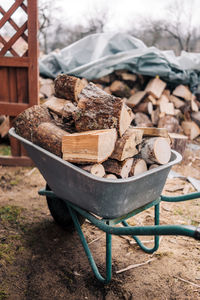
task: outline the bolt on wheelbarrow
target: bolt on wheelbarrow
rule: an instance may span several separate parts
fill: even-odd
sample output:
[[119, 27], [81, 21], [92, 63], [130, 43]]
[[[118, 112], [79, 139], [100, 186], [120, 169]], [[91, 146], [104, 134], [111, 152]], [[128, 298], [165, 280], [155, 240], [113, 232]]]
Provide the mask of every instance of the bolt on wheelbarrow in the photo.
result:
[[[182, 158], [180, 154], [172, 150], [170, 162], [142, 174], [125, 179], [121, 179], [115, 180], [103, 178], [99, 178], [79, 168], [21, 137], [15, 133], [13, 127], [9, 132], [12, 136], [20, 140], [31, 158], [40, 171], [47, 183], [47, 187], [38, 193], [45, 196], [51, 213], [56, 222], [63, 227], [76, 229], [78, 233], [91, 267], [97, 279], [103, 283], [107, 283], [111, 280], [112, 274], [112, 235], [128, 235], [133, 237], [144, 252], [151, 253], [155, 252], [159, 246], [159, 235], [175, 235], [188, 236], [200, 240], [200, 227], [181, 225], [159, 225], [159, 209], [161, 201], [173, 202], [177, 202], [200, 198], [200, 192], [193, 193], [186, 195], [171, 197], [161, 195], [166, 180], [169, 172], [172, 166], [180, 162]], [[81, 228], [85, 218], [87, 219], [98, 228], [106, 233], [106, 273], [105, 278], [100, 274]], [[151, 207], [154, 207], [154, 225], [150, 226], [129, 226], [127, 219]], [[154, 236], [154, 246], [148, 249], [140, 240], [138, 236], [144, 236]], [[114, 226], [120, 223], [124, 226], [122, 227]]]

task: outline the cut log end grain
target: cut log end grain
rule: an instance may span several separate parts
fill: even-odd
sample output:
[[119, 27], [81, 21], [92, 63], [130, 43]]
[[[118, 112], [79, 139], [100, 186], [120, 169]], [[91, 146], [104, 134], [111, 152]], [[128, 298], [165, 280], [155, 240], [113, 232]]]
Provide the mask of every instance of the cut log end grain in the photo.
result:
[[90, 165], [82, 166], [82, 169], [92, 174], [93, 175], [98, 176], [96, 177], [101, 177], [101, 178], [105, 176], [105, 170], [102, 164], [92, 164], [94, 165]]
[[113, 174], [107, 174], [103, 177], [105, 178], [110, 179], [117, 179], [117, 176]]
[[54, 82], [55, 91], [55, 95], [59, 98], [62, 98], [73, 101], [78, 102], [78, 96], [81, 92], [83, 88], [84, 88], [86, 83], [80, 79], [76, 77], [67, 75], [66, 74], [62, 74], [57, 76]]
[[131, 91], [129, 87], [124, 83], [121, 81], [116, 80], [116, 81], [113, 82], [110, 87], [110, 92], [111, 90], [112, 94], [118, 97], [124, 98], [123, 97], [129, 98], [131, 95]]
[[107, 129], [101, 130], [90, 131], [79, 133], [75, 133], [68, 136], [64, 136], [62, 141], [62, 145], [63, 159], [71, 162], [78, 163], [100, 163], [106, 160], [112, 153], [114, 149], [116, 140], [117, 138], [117, 134], [116, 129]]
[[143, 130], [140, 130], [136, 128], [135, 129], [131, 128], [129, 128], [123, 135], [122, 137], [118, 139], [115, 145], [115, 149], [112, 154], [111, 157], [111, 158], [116, 159], [120, 161], [122, 161], [137, 154], [138, 152], [138, 150], [136, 148], [137, 145], [142, 142]]
[[104, 162], [103, 165], [105, 169], [105, 171], [116, 175], [124, 179], [128, 178], [130, 173], [133, 161], [133, 158], [129, 158], [121, 162], [117, 161], [118, 160], [109, 159]]
[[165, 164], [169, 162], [171, 155], [171, 149], [169, 144], [166, 138], [158, 137], [159, 138], [155, 137], [156, 138], [148, 138], [143, 140], [143, 146], [141, 150], [141, 155], [144, 160], [148, 163], [152, 164], [153, 163], [161, 164]]
[[133, 158], [133, 162], [130, 173], [130, 176], [135, 176], [143, 173], [147, 171], [147, 165], [145, 161], [145, 160], [139, 158], [137, 159], [138, 158]]
[[61, 153], [62, 143], [62, 137], [68, 134], [67, 132], [61, 129], [57, 126], [52, 123], [44, 122], [46, 123], [41, 123], [35, 131], [34, 130], [33, 137], [33, 142], [36, 144], [49, 151], [60, 157], [62, 157], [62, 151]]
[[149, 166], [149, 170], [155, 169], [156, 168], [160, 166], [157, 164], [152, 164]]

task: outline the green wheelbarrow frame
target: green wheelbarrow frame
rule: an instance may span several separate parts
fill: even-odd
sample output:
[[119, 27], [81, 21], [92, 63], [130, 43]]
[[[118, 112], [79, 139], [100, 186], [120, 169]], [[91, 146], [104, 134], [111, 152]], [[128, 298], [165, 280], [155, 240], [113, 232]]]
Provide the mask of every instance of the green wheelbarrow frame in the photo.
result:
[[[160, 207], [160, 201], [171, 202], [180, 202], [200, 198], [200, 192], [184, 195], [171, 197], [162, 195], [157, 199], [121, 217], [113, 219], [101, 219], [81, 208], [69, 202], [65, 202], [79, 236], [89, 262], [94, 274], [99, 281], [105, 284], [110, 282], [112, 277], [112, 235], [130, 235], [135, 240], [142, 250], [148, 253], [154, 253], [159, 247], [159, 235], [173, 235], [188, 236], [200, 240], [200, 227], [181, 225], [159, 225]], [[77, 213], [90, 221], [94, 225], [101, 230], [106, 233], [106, 271], [105, 278], [101, 275], [96, 264], [80, 225], [77, 215]], [[154, 207], [154, 225], [150, 226], [131, 226], [125, 221], [129, 218], [151, 207]], [[138, 237], [139, 236], [154, 236], [154, 246], [151, 248], [145, 247]], [[54, 192], [50, 190], [42, 189], [38, 193], [50, 198], [57, 198]], [[124, 227], [115, 227], [117, 223], [121, 223]]]

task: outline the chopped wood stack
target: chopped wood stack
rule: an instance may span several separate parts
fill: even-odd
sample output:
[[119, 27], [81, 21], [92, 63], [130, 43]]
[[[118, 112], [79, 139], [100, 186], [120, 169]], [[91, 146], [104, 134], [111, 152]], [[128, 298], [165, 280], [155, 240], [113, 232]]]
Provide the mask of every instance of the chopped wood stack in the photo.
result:
[[[104, 91], [92, 82], [88, 83], [75, 77], [62, 74], [55, 79], [55, 96], [51, 97], [41, 106], [34, 106], [24, 111], [15, 119], [14, 126], [18, 134], [69, 162], [73, 163], [84, 170], [96, 176], [103, 177], [110, 179], [126, 178], [140, 174], [147, 171], [153, 163], [158, 166], [166, 163], [170, 160], [171, 154], [170, 143], [168, 133], [166, 129], [137, 127], [130, 125], [134, 119], [134, 114], [131, 109], [126, 105], [125, 100]], [[125, 81], [129, 82], [135, 78], [135, 76], [127, 76], [125, 73], [121, 75]], [[116, 89], [117, 84], [112, 86], [112, 90]], [[115, 94], [120, 95], [119, 91]], [[119, 88], [123, 89], [123, 85]]]
[[170, 134], [172, 141], [172, 148], [182, 153], [183, 153], [188, 139], [192, 140], [196, 138], [200, 135], [200, 104], [194, 95], [187, 86], [181, 84], [177, 86], [169, 85], [158, 77], [153, 78], [145, 76], [130, 73], [124, 70], [118, 70], [111, 74], [93, 81], [105, 91], [113, 95], [119, 96], [125, 99], [126, 105], [130, 107], [135, 115], [135, 117], [132, 124], [138, 127], [151, 127], [166, 128]]

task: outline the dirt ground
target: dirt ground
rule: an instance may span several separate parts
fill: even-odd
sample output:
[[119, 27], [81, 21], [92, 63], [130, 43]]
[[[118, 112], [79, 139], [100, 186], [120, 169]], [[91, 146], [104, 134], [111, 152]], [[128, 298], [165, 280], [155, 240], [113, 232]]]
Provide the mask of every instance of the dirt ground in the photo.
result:
[[[121, 299], [128, 300], [132, 299], [141, 300], [149, 299], [192, 300], [200, 299], [200, 242], [191, 238], [176, 236], [166, 236], [162, 238], [159, 249], [153, 254], [146, 254], [129, 238], [113, 236], [113, 277], [111, 283], [105, 286], [96, 280], [90, 268], [78, 236], [76, 232], [72, 233], [63, 230], [55, 224], [48, 210], [45, 198], [38, 195], [38, 190], [45, 186], [45, 181], [36, 168], [8, 167], [0, 167], [0, 299], [20, 300], [73, 299], [79, 300], [86, 299], [90, 300], [95, 299]], [[161, 203], [161, 224], [183, 224], [199, 226], [200, 222], [200, 200], [196, 199], [180, 203]], [[105, 234], [86, 221], [82, 227], [99, 269], [104, 275], [105, 267]], [[200, 150], [189, 146], [185, 153], [183, 162], [174, 168], [175, 171], [200, 179]], [[186, 193], [196, 191], [188, 182], [178, 179], [169, 179], [165, 187], [165, 193], [169, 194]], [[130, 219], [129, 223], [133, 225], [138, 224], [153, 224], [153, 210], [149, 209]], [[131, 265], [143, 264], [119, 274], [115, 272]], [[147, 246], [151, 246], [151, 237], [142, 237]]]

